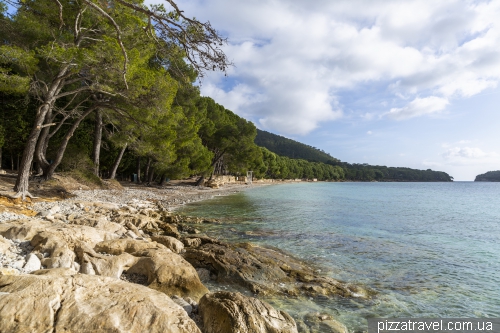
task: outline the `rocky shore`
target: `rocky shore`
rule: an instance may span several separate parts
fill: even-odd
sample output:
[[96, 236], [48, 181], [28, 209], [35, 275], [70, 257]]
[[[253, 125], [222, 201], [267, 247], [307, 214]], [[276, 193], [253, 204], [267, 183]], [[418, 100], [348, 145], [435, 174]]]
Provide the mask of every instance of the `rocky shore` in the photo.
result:
[[[39, 200], [28, 203], [4, 199], [0, 216], [0, 332], [242, 332], [346, 332], [345, 327], [327, 314], [312, 313], [302, 318], [294, 318], [260, 300], [258, 295], [275, 295], [279, 297], [369, 297], [368, 293], [362, 288], [319, 275], [304, 263], [276, 249], [259, 247], [248, 243], [232, 244], [201, 234], [196, 225], [203, 223], [220, 223], [214, 220], [181, 216], [172, 211], [179, 205], [244, 190], [246, 186], [239, 185], [220, 189], [205, 189], [188, 186], [175, 186], [163, 188], [132, 187], [119, 190], [73, 190], [69, 199], [55, 201]], [[250, 296], [235, 292], [210, 292], [206, 286], [207, 282], [233, 284], [247, 291]]]

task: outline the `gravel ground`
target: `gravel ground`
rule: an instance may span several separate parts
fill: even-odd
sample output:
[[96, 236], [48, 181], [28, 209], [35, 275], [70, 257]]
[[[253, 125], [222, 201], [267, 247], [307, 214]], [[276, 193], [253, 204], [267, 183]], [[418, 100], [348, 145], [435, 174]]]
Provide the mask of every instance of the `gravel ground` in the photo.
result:
[[24, 215], [20, 215], [13, 213], [7, 212], [4, 212], [0, 213], [0, 223], [12, 220], [20, 219], [21, 218], [25, 218], [25, 216]]
[[122, 190], [79, 190], [71, 192], [75, 197], [68, 199], [55, 202], [38, 202], [33, 205], [33, 210], [40, 212], [48, 211], [57, 206], [55, 213], [66, 214], [74, 213], [78, 215], [84, 212], [82, 202], [94, 202], [109, 203], [117, 205], [118, 207], [129, 206], [136, 208], [157, 208], [156, 202], [164, 208], [168, 210], [172, 210], [187, 203], [210, 199], [216, 196], [232, 194], [249, 188], [249, 186], [239, 185], [234, 186], [229, 186], [219, 189], [210, 189], [202, 187], [184, 186], [174, 186], [160, 189], [154, 188], [126, 188]]
[[[249, 188], [249, 186], [241, 185], [226, 186], [218, 189], [188, 186], [174, 186], [163, 188], [127, 187], [122, 190], [78, 190], [71, 193], [76, 196], [69, 199], [57, 201], [41, 201], [34, 203], [31, 209], [39, 213], [39, 217], [50, 219], [60, 216], [60, 220], [65, 221], [65, 215], [72, 214], [76, 217], [89, 211], [89, 207], [98, 203], [116, 208], [127, 206], [138, 209], [145, 208], [158, 208], [158, 204], [166, 210], [173, 210], [177, 207], [192, 202], [210, 199], [216, 196], [232, 194]], [[11, 245], [7, 253], [0, 253], [0, 269], [14, 269], [22, 273], [29, 273], [28, 256], [33, 249], [29, 241], [8, 240]], [[22, 218], [27, 218], [27, 216], [3, 211], [0, 215], [0, 223]], [[137, 283], [144, 283], [142, 276], [124, 275], [121, 279]]]
[[9, 249], [6, 253], [0, 253], [0, 267], [8, 268], [12, 268], [22, 273], [30, 273], [30, 271], [23, 269], [26, 262], [26, 257], [33, 249], [29, 241], [11, 240], [5, 239], [12, 244]]

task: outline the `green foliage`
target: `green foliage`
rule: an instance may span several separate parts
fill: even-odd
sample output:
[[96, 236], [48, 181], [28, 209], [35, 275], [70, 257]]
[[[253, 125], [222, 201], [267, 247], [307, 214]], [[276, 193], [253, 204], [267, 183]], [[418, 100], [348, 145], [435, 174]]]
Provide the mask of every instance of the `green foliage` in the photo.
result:
[[211, 172], [220, 173], [239, 173], [246, 172], [250, 164], [258, 162], [261, 155], [254, 142], [256, 134], [256, 128], [253, 123], [242, 118], [218, 104], [209, 97], [201, 97], [198, 103], [198, 108], [202, 110], [206, 110], [206, 116], [199, 130], [199, 135], [204, 146], [208, 148], [213, 154], [211, 166], [215, 169]]
[[436, 182], [434, 181], [443, 182], [452, 181], [453, 177], [449, 176], [446, 172], [434, 171], [430, 169], [425, 170], [421, 170], [399, 167], [374, 166], [366, 164], [357, 164], [339, 163], [344, 167], [346, 179], [354, 181], [400, 181], [423, 182]]
[[[407, 168], [397, 168], [382, 166], [374, 166], [366, 164], [351, 164], [343, 162], [320, 150], [286, 138], [263, 131], [258, 130], [258, 134], [255, 141], [257, 144], [267, 148], [271, 152], [293, 159], [303, 159], [295, 162], [285, 160], [286, 162], [280, 161], [281, 169], [279, 173], [275, 171], [267, 172], [267, 176], [271, 178], [316, 178], [319, 180], [327, 179], [359, 181], [452, 181], [452, 177], [443, 172], [429, 170], [418, 170]], [[274, 166], [272, 160], [267, 153], [263, 154], [270, 160], [271, 170]], [[304, 160], [315, 162], [309, 165]]]
[[290, 158], [302, 159], [314, 162], [321, 162], [325, 163], [328, 161], [339, 161], [327, 153], [314, 147], [277, 135], [261, 130], [257, 130], [257, 135], [254, 142], [259, 146], [264, 147], [281, 156], [286, 156]]
[[2, 45], [0, 48], [0, 92], [7, 93], [25, 93], [28, 91], [31, 79], [30, 75], [34, 72], [37, 64], [37, 61], [34, 56], [34, 52], [26, 51], [16, 46]]
[[14, 15], [7, 15], [4, 3], [0, 2], [0, 96], [2, 104], [0, 116], [0, 147], [12, 157], [20, 155], [33, 123], [43, 106], [46, 110], [39, 122], [49, 126], [41, 130], [47, 139], [43, 157], [37, 156], [39, 164], [61, 161], [58, 171], [72, 172], [79, 180], [98, 184], [90, 157], [93, 141], [94, 116], [88, 114], [99, 108], [104, 120], [104, 143], [101, 170], [108, 171], [121, 148], [128, 146], [120, 171], [125, 174], [134, 172], [136, 157], [150, 161], [155, 174], [173, 178], [181, 178], [196, 174], [244, 174], [251, 169], [258, 178], [290, 179], [301, 178], [324, 180], [439, 181], [452, 180], [446, 173], [343, 163], [319, 149], [257, 129], [254, 124], [240, 117], [208, 97], [200, 97], [199, 88], [193, 84], [203, 70], [225, 69], [228, 65], [226, 57], [218, 47], [224, 42], [208, 24], [188, 19], [176, 8], [169, 12], [163, 5], [154, 5], [151, 12], [141, 0], [120, 2], [52, 0], [24, 0], [17, 2], [18, 8]]
[[500, 171], [489, 171], [484, 174], [477, 175], [475, 179], [475, 181], [480, 181], [495, 182], [499, 182], [500, 180]]
[[273, 179], [316, 179], [322, 181], [333, 180], [335, 181], [344, 179], [344, 173], [342, 168], [319, 162], [311, 162], [301, 159], [294, 159], [272, 153], [268, 149], [261, 147], [265, 168], [264, 172], [258, 172], [257, 177]]

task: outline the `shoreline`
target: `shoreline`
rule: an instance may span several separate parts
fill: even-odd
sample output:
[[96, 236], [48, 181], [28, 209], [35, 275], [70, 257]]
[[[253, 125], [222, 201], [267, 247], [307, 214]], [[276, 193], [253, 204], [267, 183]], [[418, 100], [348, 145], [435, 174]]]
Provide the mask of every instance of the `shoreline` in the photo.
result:
[[[13, 206], [20, 206], [30, 213], [26, 215], [9, 213], [6, 205], [2, 206], [0, 217], [0, 279], [5, 286], [21, 284], [19, 291], [0, 286], [0, 298], [7, 304], [2, 311], [20, 311], [13, 307], [26, 292], [26, 284], [34, 284], [41, 288], [47, 283], [56, 285], [61, 282], [68, 289], [77, 280], [79, 285], [89, 289], [100, 284], [92, 276], [101, 276], [124, 281], [120, 288], [131, 293], [137, 285], [147, 286], [156, 298], [159, 293], [187, 311], [174, 315], [192, 328], [188, 332], [211, 331], [206, 325], [219, 325], [206, 316], [219, 316], [221, 322], [229, 320], [237, 325], [251, 325], [251, 321], [273, 322], [279, 332], [316, 332], [319, 327], [330, 327], [332, 332], [346, 333], [348, 329], [326, 313], [308, 313], [306, 317], [293, 319], [283, 311], [276, 312], [278, 320], [267, 318], [265, 313], [277, 311], [259, 298], [272, 296], [278, 299], [313, 297], [369, 297], [368, 292], [362, 288], [321, 276], [305, 263], [277, 249], [262, 247], [249, 243], [233, 244], [203, 235], [196, 228], [196, 223], [217, 223], [219, 221], [175, 215], [176, 210], [185, 204], [233, 194], [253, 188], [289, 182], [257, 182], [252, 185], [226, 185], [222, 188], [212, 189], [179, 185], [160, 187], [126, 186], [122, 189], [94, 190], [72, 190], [72, 197], [61, 200], [35, 200], [31, 203], [8, 202]], [[214, 305], [229, 301], [238, 303], [239, 311], [234, 318], [224, 318], [223, 311], [210, 312]], [[228, 291], [210, 292], [205, 285], [235, 285], [246, 292]], [[12, 317], [1, 314], [0, 329], [11, 329], [18, 323], [10, 321]], [[34, 325], [40, 320], [33, 318], [44, 314], [30, 312], [16, 314]], [[98, 322], [111, 320], [99, 318], [103, 314], [92, 314]], [[68, 291], [63, 295], [72, 299], [75, 291]], [[255, 307], [273, 309], [268, 311], [255, 311]], [[250, 314], [250, 323], [241, 323]], [[34, 301], [39, 302], [38, 296], [30, 294]]]

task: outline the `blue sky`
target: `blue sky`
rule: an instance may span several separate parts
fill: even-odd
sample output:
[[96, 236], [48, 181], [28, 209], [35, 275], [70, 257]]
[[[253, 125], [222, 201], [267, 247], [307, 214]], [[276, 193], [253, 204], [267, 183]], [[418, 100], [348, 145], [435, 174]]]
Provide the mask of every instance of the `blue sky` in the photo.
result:
[[297, 0], [177, 0], [178, 5], [189, 15], [210, 23], [230, 40], [224, 50], [236, 66], [228, 71], [227, 77], [220, 73], [210, 73], [203, 79], [201, 91], [229, 109], [254, 122], [259, 128], [294, 139], [324, 150], [343, 161], [446, 171], [457, 180], [473, 180], [476, 174], [500, 169], [499, 111], [500, 101], [500, 20], [500, 1], [429, 0], [317, 0], [313, 1]]

